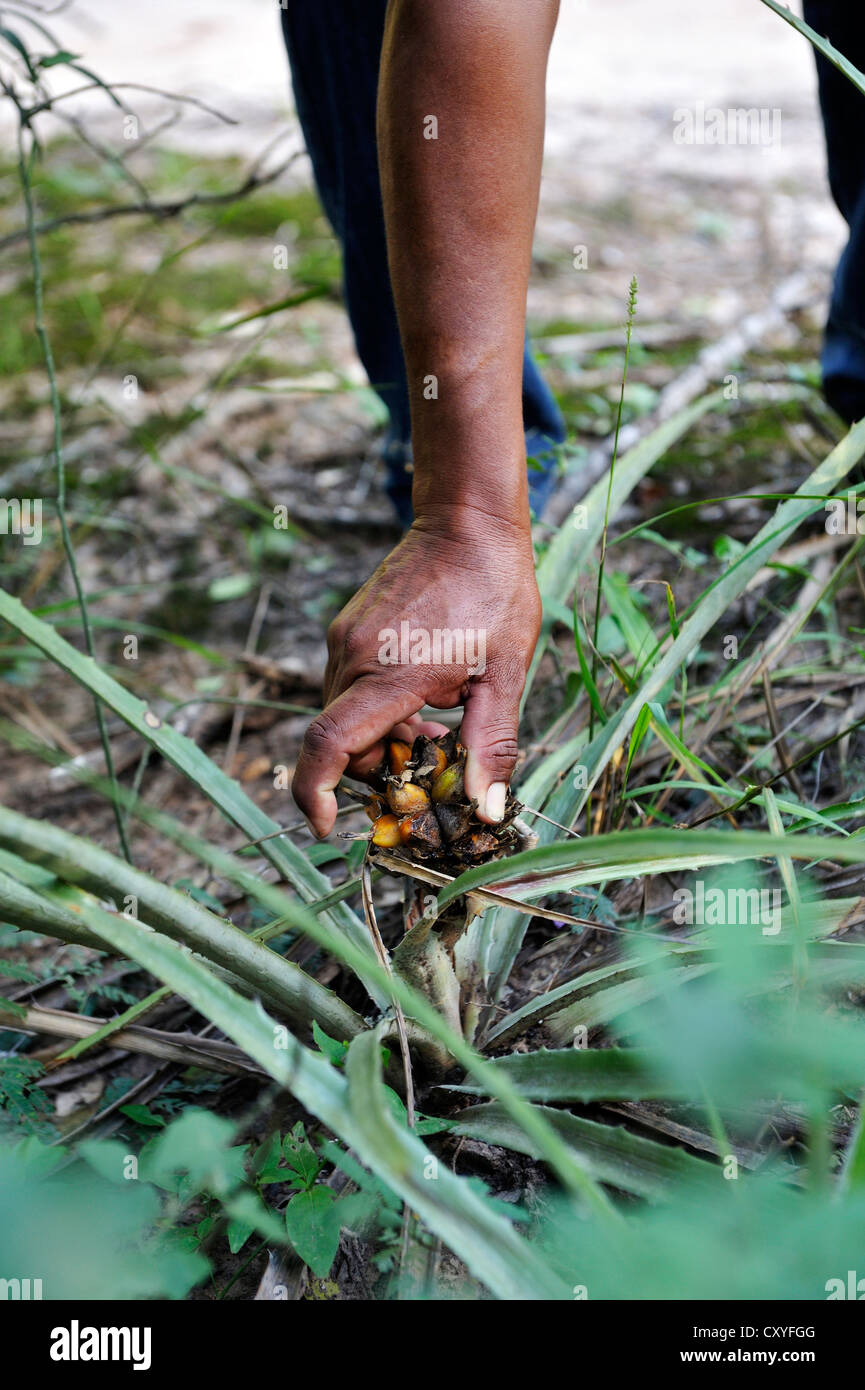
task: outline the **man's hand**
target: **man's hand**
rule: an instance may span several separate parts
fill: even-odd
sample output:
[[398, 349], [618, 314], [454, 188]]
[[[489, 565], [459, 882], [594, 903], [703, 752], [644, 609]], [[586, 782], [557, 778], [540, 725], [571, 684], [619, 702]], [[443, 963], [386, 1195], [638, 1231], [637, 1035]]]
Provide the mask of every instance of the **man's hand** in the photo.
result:
[[443, 731], [420, 723], [419, 712], [424, 704], [443, 709], [465, 704], [461, 738], [467, 749], [466, 791], [477, 799], [479, 815], [490, 823], [502, 819], [506, 789], [516, 761], [519, 703], [540, 626], [540, 603], [534, 572], [529, 530], [468, 509], [440, 523], [419, 520], [332, 624], [328, 636], [329, 658], [325, 679], [325, 709], [307, 730], [293, 782], [293, 796], [318, 836], [328, 834], [336, 815], [335, 789], [343, 772], [361, 778], [381, 762], [385, 738], [402, 722], [411, 725], [403, 734]]

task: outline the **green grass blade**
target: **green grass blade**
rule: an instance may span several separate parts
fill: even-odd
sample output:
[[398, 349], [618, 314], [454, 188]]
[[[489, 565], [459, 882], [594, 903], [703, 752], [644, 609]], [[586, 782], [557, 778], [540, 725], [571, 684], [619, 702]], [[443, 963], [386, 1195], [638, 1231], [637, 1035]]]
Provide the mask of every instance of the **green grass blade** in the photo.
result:
[[[622, 1128], [605, 1125], [547, 1107], [535, 1106], [597, 1180], [643, 1197], [655, 1200], [673, 1196], [683, 1183], [705, 1183], [708, 1190], [720, 1180], [715, 1166], [680, 1149], [634, 1135]], [[453, 1132], [534, 1156], [532, 1145], [497, 1104], [493, 1103], [470, 1108], [462, 1112]]]
[[[618, 458], [612, 479], [605, 473], [555, 533], [538, 567], [538, 584], [546, 609], [542, 631], [527, 678], [521, 708], [525, 708], [553, 626], [551, 608], [566, 601], [603, 534], [605, 516], [613, 517], [637, 484], [670, 447], [707, 413], [725, 402], [722, 389], [706, 395], [667, 420]], [[458, 973], [462, 981], [481, 977], [492, 1002], [500, 997], [527, 930], [527, 918], [499, 907], [476, 919], [457, 946]], [[552, 752], [534, 772], [520, 791], [528, 804], [540, 807], [563, 771], [574, 764], [574, 755], [588, 739], [583, 733], [563, 747]]]
[[0, 844], [25, 858], [29, 853], [64, 882], [75, 884], [102, 898], [112, 898], [121, 910], [129, 899], [135, 903], [132, 914], [243, 980], [293, 1024], [308, 1031], [315, 1020], [332, 1035], [348, 1039], [364, 1028], [363, 1020], [341, 1000], [298, 967], [195, 901], [191, 896], [167, 886], [87, 840], [42, 821], [35, 821], [0, 805]]
[[801, 18], [776, 0], [761, 0], [767, 6], [805, 37], [814, 47], [848, 78], [859, 91], [865, 94], [865, 76], [837, 49], [827, 39], [819, 34]]
[[[439, 909], [473, 889], [495, 884], [496, 890], [507, 891], [508, 884], [526, 878], [519, 895], [526, 900], [555, 890], [554, 872], [576, 866], [602, 876], [619, 867], [640, 865], [640, 872], [663, 872], [673, 862], [688, 861], [695, 867], [709, 863], [729, 863], [781, 855], [812, 862], [835, 860], [845, 863], [865, 863], [865, 840], [852, 836], [774, 836], [763, 831], [687, 830], [654, 829], [618, 832], [542, 845], [504, 860], [494, 861], [469, 869], [440, 891], [437, 901]], [[541, 873], [546, 877], [541, 881], [530, 882]]]
[[548, 1012], [543, 1021], [543, 1032], [546, 1039], [556, 1048], [569, 1047], [578, 1036], [584, 1036], [593, 1029], [610, 1026], [627, 1012], [636, 1009], [671, 989], [679, 988], [713, 971], [715, 965], [708, 963], [682, 965], [670, 968], [664, 974], [646, 975], [640, 974], [582, 996], [565, 1008]]
[[[490, 1031], [487, 1038], [487, 1045], [498, 1049], [513, 1042], [517, 1038], [567, 1006], [582, 995], [610, 981], [630, 978], [634, 973], [635, 963], [628, 959], [621, 959], [580, 974], [575, 978], [537, 996], [500, 1020]], [[666, 955], [687, 956], [695, 954], [696, 948], [684, 942], [680, 948], [657, 943], [657, 958], [662, 960]]]
[[[141, 700], [129, 692], [88, 657], [82, 655], [47, 624], [32, 615], [20, 602], [0, 589], [0, 616], [85, 688], [98, 697], [207, 796], [228, 820], [242, 829], [251, 841], [280, 830], [280, 826], [250, 800], [238, 785], [188, 738], [156, 718]], [[267, 841], [260, 847], [263, 854], [293, 886], [306, 903], [320, 898], [332, 889], [329, 880], [312, 865], [305, 854], [284, 837]], [[343, 902], [327, 911], [327, 921], [344, 933], [372, 959], [373, 954], [364, 924]], [[386, 995], [376, 1001], [384, 1004]]]
[[[607, 471], [562, 524], [550, 543], [538, 567], [537, 577], [542, 599], [552, 598], [564, 604], [602, 536], [609, 492], [609, 516], [613, 517], [636, 485], [673, 444], [705, 414], [723, 402], [723, 391], [719, 390], [704, 397], [677, 413], [639, 441], [617, 461], [612, 486]], [[547, 643], [552, 621], [548, 613], [528, 677], [524, 704]]]
[[[508, 1074], [523, 1096], [535, 1102], [591, 1102], [603, 1100], [636, 1100], [652, 1098], [684, 1098], [687, 1090], [679, 1080], [667, 1076], [648, 1054], [637, 1049], [569, 1047], [555, 1050], [542, 1049], [527, 1053], [517, 1053], [493, 1059], [491, 1066]], [[477, 1083], [469, 1082], [448, 1089], [474, 1095], [486, 1093]]]
[[586, 770], [586, 789], [576, 789], [566, 781], [550, 803], [549, 814], [566, 824], [580, 812], [609, 759], [628, 735], [643, 705], [652, 702], [734, 600], [743, 592], [750, 580], [800, 524], [823, 506], [823, 497], [831, 494], [865, 453], [865, 420], [854, 426], [790, 499], [780, 505], [774, 515], [725, 572], [707, 591], [689, 618], [682, 624], [679, 634], [656, 663], [638, 690], [628, 699], [587, 748], [583, 760]]

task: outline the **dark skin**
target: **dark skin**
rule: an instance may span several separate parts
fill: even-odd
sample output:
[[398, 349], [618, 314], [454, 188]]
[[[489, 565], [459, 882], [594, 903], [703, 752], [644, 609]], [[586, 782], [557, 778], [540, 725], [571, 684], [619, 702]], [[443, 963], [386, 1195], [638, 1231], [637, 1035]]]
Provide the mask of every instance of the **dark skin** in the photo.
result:
[[[525, 305], [543, 145], [545, 72], [559, 0], [390, 0], [379, 82], [378, 146], [391, 275], [411, 394], [415, 521], [409, 531], [329, 628], [323, 711], [306, 731], [293, 783], [293, 796], [317, 836], [328, 835], [336, 815], [335, 789], [343, 773], [362, 778], [381, 760], [388, 735], [441, 732], [443, 726], [420, 723], [422, 706], [446, 709], [463, 703], [462, 739], [467, 749], [466, 788], [484, 820], [494, 824], [503, 815], [505, 792], [516, 762], [519, 703], [540, 626], [541, 606], [534, 575], [521, 401]], [[481, 674], [464, 665], [381, 665], [381, 631], [406, 621], [414, 628], [485, 631], [486, 665]], [[437, 118], [437, 139], [423, 138], [430, 114]], [[429, 376], [435, 376], [437, 397], [429, 398]]]

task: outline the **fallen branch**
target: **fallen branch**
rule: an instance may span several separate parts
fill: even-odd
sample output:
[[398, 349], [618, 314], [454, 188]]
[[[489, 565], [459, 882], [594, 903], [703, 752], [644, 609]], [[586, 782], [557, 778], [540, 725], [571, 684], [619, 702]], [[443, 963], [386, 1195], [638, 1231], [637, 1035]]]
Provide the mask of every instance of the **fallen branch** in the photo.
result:
[[[177, 1034], [134, 1025], [118, 1031], [112, 1038], [112, 1046], [125, 1050], [232, 1075], [265, 1075], [264, 1071], [233, 1044], [225, 1041], [199, 1038], [192, 1034]], [[60, 1037], [85, 1038], [105, 1026], [106, 1020], [82, 1016], [68, 1012], [35, 1007], [27, 1007], [23, 1012], [4, 1009], [0, 1004], [0, 1022], [5, 1029], [25, 1033], [45, 1033]]]
[[[73, 213], [36, 224], [33, 230], [36, 237], [69, 225], [87, 225], [105, 222], [123, 216], [150, 216], [162, 221], [178, 216], [193, 207], [212, 206], [228, 204], [272, 183], [292, 165], [301, 152], [297, 150], [290, 158], [266, 174], [261, 174], [251, 171], [240, 185], [233, 189], [220, 193], [194, 193], [179, 199], [164, 201], [143, 200], [137, 203], [121, 204], [79, 213]], [[28, 228], [21, 228], [0, 238], [0, 250], [28, 239]]]

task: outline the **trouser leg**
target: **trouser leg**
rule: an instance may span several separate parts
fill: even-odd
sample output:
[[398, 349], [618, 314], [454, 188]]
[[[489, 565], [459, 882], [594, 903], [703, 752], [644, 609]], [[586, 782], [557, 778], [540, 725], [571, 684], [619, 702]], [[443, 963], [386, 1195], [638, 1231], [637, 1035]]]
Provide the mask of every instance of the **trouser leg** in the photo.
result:
[[[321, 203], [342, 247], [345, 299], [357, 350], [370, 382], [388, 409], [390, 422], [385, 448], [389, 493], [403, 521], [411, 521], [411, 478], [405, 466], [410, 459], [410, 415], [406, 373], [389, 275], [377, 159], [375, 109], [386, 0], [288, 0], [281, 17], [297, 109]], [[565, 422], [532, 357], [526, 341], [523, 375], [523, 410], [528, 454], [537, 462], [528, 474], [534, 511], [539, 512], [554, 479], [555, 445], [565, 440]]]
[[[865, 96], [821, 54], [817, 54], [819, 94], [826, 140], [829, 180], [833, 197], [849, 228], [849, 239], [836, 271], [822, 357], [823, 378], [828, 401], [849, 421], [865, 416], [865, 139]], [[861, 4], [848, 0], [804, 0], [805, 20], [862, 71], [865, 67], [865, 16]]]

